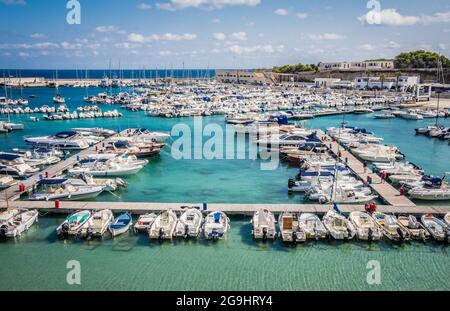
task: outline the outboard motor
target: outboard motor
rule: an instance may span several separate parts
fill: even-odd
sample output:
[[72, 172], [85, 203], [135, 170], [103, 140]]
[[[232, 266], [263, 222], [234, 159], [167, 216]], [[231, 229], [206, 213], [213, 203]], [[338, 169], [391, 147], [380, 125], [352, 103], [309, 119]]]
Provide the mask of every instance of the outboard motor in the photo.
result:
[[295, 232], [292, 232], [292, 241], [295, 245], [297, 238], [297, 236]]
[[93, 232], [92, 228], [88, 228], [86, 234], [88, 239], [91, 239], [93, 236]]
[[184, 230], [185, 228], [184, 236], [185, 238], [189, 238], [190, 234], [189, 236], [189, 226], [187, 225], [185, 225]]
[[371, 228], [369, 228], [368, 233], [368, 241], [373, 241], [373, 232]]
[[6, 237], [6, 232], [7, 234], [8, 229], [6, 225], [4, 225], [0, 227], [0, 237], [2, 238]]
[[69, 226], [68, 223], [64, 223], [61, 228], [61, 232], [63, 236], [67, 236], [69, 230]]
[[158, 240], [162, 240], [164, 235], [164, 230], [161, 228], [159, 229]]
[[267, 228], [263, 228], [263, 241], [265, 242], [267, 239]]
[[294, 187], [295, 185], [295, 180], [293, 179], [289, 179], [288, 182], [288, 189], [290, 189]]
[[397, 228], [397, 232], [399, 235], [400, 240], [403, 241], [405, 238], [405, 236], [403, 232], [400, 228]]

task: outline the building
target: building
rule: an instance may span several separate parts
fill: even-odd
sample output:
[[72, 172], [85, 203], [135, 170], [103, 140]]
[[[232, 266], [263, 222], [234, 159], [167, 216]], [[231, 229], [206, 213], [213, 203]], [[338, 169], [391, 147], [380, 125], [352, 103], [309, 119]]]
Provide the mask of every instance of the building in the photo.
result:
[[337, 83], [341, 81], [341, 79], [333, 78], [315, 78], [314, 81], [315, 87], [318, 88], [331, 88], [335, 82], [336, 83]]
[[318, 64], [319, 71], [329, 71], [333, 70], [344, 71], [355, 71], [378, 70], [389, 70], [394, 69], [394, 61], [390, 60], [382, 60], [378, 61], [373, 61], [351, 62], [322, 62]]
[[397, 82], [397, 77], [389, 77], [382, 79], [379, 77], [356, 77], [353, 82], [355, 88], [358, 89], [393, 89], [397, 87], [397, 85], [399, 89], [405, 89], [409, 87], [413, 87], [420, 83], [420, 77], [416, 76], [399, 76]]
[[245, 70], [216, 70], [216, 79], [223, 83], [229, 83], [252, 84], [263, 84], [267, 82], [263, 74], [251, 71]]

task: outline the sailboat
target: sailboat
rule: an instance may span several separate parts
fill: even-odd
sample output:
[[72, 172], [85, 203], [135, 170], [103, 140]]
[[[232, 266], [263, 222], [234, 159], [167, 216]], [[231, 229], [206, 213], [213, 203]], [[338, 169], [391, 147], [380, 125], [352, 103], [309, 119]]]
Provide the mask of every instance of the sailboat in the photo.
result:
[[55, 80], [55, 84], [56, 92], [55, 97], [53, 97], [53, 102], [57, 104], [64, 104], [65, 102], [65, 98], [63, 97], [62, 96], [59, 91], [58, 78], [58, 71], [56, 70]]

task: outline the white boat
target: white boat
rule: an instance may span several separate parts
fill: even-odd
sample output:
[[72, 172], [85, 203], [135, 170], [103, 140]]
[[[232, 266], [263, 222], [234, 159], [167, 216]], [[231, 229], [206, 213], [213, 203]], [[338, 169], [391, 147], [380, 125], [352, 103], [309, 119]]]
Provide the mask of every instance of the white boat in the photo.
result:
[[132, 225], [132, 218], [131, 214], [127, 212], [127, 213], [122, 214], [115, 219], [109, 226], [108, 228], [111, 233], [112, 237], [114, 237], [122, 234], [128, 231]]
[[113, 158], [108, 160], [104, 161], [100, 159], [93, 159], [92, 161], [85, 163], [81, 162], [81, 166], [75, 167], [67, 171], [71, 175], [75, 175], [86, 174], [91, 175], [96, 177], [101, 176], [123, 176], [132, 175], [138, 173], [144, 166], [149, 161], [144, 160], [137, 162], [126, 162], [120, 161], [112, 154]]
[[363, 240], [368, 240], [370, 241], [375, 240], [379, 240], [382, 238], [383, 234], [381, 230], [374, 219], [368, 214], [364, 212], [355, 211], [350, 213], [350, 217], [349, 218], [355, 227], [357, 231], [357, 235], [358, 239]]
[[60, 132], [52, 136], [45, 136], [37, 137], [25, 138], [25, 142], [26, 142], [34, 146], [56, 148], [66, 150], [82, 150], [88, 148], [90, 145], [83, 136], [74, 131], [63, 131], [65, 132]]
[[378, 114], [377, 114], [373, 116], [377, 119], [388, 119], [395, 118], [395, 115], [389, 112], [384, 112], [386, 113]]
[[42, 190], [35, 193], [29, 196], [29, 200], [36, 201], [70, 200], [82, 200], [87, 199], [94, 198], [104, 191], [104, 187], [100, 186], [84, 186], [74, 185], [70, 183], [67, 179], [51, 178], [53, 179], [43, 179], [39, 181], [39, 184], [43, 186]]
[[306, 242], [306, 234], [299, 226], [298, 218], [298, 214], [288, 212], [284, 212], [279, 215], [279, 221], [278, 219], [280, 233], [279, 233], [281, 240], [286, 243], [291, 243]]
[[223, 239], [230, 228], [230, 221], [226, 214], [220, 211], [215, 211], [217, 212], [212, 212], [207, 215], [203, 227], [204, 235], [206, 239], [211, 240]]
[[101, 128], [72, 128], [72, 130], [78, 133], [82, 133], [92, 135], [96, 135], [105, 137], [109, 137], [115, 135], [116, 133], [115, 131], [107, 129]]
[[8, 222], [14, 217], [20, 213], [20, 210], [16, 209], [8, 209], [0, 213], [0, 226], [7, 225]]
[[333, 238], [337, 240], [349, 240], [353, 239], [357, 232], [355, 227], [350, 220], [349, 220], [344, 216], [333, 209], [328, 211], [325, 215], [322, 220], [325, 227]]
[[411, 239], [409, 230], [397, 221], [397, 218], [393, 215], [389, 215], [384, 213], [378, 212], [373, 212], [372, 216], [380, 228], [383, 233], [389, 240], [396, 241], [407, 241]]
[[28, 230], [37, 220], [39, 214], [37, 210], [32, 210], [28, 211], [23, 211], [12, 217], [7, 222], [0, 225], [0, 236], [11, 237], [15, 237], [19, 236], [24, 232]]
[[154, 213], [149, 213], [141, 215], [140, 215], [137, 222], [135, 223], [134, 230], [136, 233], [143, 232], [148, 232], [151, 226], [157, 217], [158, 215]]
[[94, 213], [90, 219], [81, 227], [80, 232], [80, 236], [83, 238], [102, 237], [108, 229], [109, 225], [115, 220], [113, 214], [110, 210], [106, 209], [105, 210], [101, 210]]
[[415, 216], [411, 215], [407, 216], [403, 215], [399, 215], [397, 219], [399, 224], [408, 229], [410, 233], [410, 235], [412, 239], [425, 241], [429, 239], [430, 235], [429, 233], [422, 224], [418, 221], [417, 220]]
[[66, 218], [66, 219], [61, 225], [57, 227], [56, 231], [58, 236], [74, 236], [79, 234], [79, 231], [84, 224], [88, 221], [91, 216], [91, 212], [86, 210], [84, 211], [77, 212]]
[[0, 189], [3, 189], [8, 188], [17, 184], [18, 184], [18, 181], [14, 180], [11, 176], [0, 176]]
[[447, 185], [443, 185], [439, 188], [436, 188], [418, 187], [411, 189], [408, 193], [410, 197], [410, 198], [418, 200], [435, 201], [446, 201], [450, 200], [450, 189]]
[[450, 212], [449, 212], [445, 214], [444, 219], [445, 223], [450, 227]]
[[148, 232], [150, 239], [167, 240], [172, 240], [173, 236], [177, 223], [178, 219], [176, 214], [171, 210], [167, 210], [160, 213], [151, 226]]
[[446, 241], [450, 242], [450, 229], [449, 227], [444, 221], [437, 218], [430, 214], [425, 214], [427, 215], [422, 215], [421, 220], [421, 221], [424, 226], [429, 232], [434, 239], [438, 241]]
[[194, 237], [198, 237], [200, 233], [201, 229], [201, 225], [203, 224], [203, 216], [200, 210], [196, 208], [189, 208], [180, 216], [176, 225], [174, 236], [187, 238]]
[[261, 210], [255, 212], [251, 221], [253, 227], [252, 231], [252, 235], [254, 239], [260, 239], [265, 240], [269, 239], [274, 240], [276, 239], [276, 221], [274, 216], [272, 212], [265, 210], [261, 209]]
[[327, 230], [317, 215], [312, 213], [301, 213], [298, 219], [299, 224], [299, 228], [306, 234], [306, 239], [322, 239], [326, 238], [328, 234]]

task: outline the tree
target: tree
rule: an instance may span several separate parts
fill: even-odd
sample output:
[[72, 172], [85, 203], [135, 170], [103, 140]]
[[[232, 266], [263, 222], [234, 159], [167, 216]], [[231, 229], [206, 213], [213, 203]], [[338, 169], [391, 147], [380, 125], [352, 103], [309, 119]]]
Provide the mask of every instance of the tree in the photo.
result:
[[381, 90], [385, 89], [384, 88], [384, 83], [386, 76], [383, 74], [380, 75], [381, 83]]
[[437, 68], [438, 64], [438, 60], [440, 59], [444, 68], [450, 68], [450, 60], [446, 56], [442, 55], [439, 58], [439, 53], [421, 50], [416, 51], [408, 52], [401, 53], [396, 56], [394, 62], [396, 68], [401, 69], [424, 68], [424, 69]]

